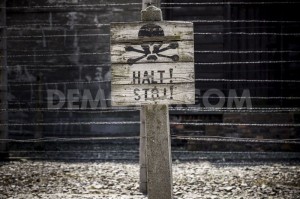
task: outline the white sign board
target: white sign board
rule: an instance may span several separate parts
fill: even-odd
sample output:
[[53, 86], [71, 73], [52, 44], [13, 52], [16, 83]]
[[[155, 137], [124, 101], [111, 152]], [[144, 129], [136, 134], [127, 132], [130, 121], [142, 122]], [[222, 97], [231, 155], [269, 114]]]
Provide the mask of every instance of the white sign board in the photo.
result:
[[170, 22], [165, 21], [161, 22], [146, 22], [124, 23], [111, 23], [111, 36], [112, 90], [112, 106], [118, 106], [156, 104], [195, 104], [194, 47], [193, 24], [188, 22]]

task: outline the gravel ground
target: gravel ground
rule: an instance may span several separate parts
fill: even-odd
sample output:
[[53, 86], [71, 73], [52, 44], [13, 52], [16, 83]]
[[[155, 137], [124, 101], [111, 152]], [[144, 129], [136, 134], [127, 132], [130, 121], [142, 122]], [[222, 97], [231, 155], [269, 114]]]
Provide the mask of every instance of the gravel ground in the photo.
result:
[[[25, 161], [25, 160], [0, 164], [0, 198], [7, 199], [19, 198], [30, 199], [44, 198], [55, 199], [68, 199], [72, 198], [81, 199], [143, 199], [148, 198], [139, 193], [138, 188], [139, 165], [131, 162], [94, 162], [76, 163]], [[221, 199], [226, 198], [253, 199], [264, 198], [293, 199], [300, 198], [300, 165], [294, 166], [289, 166], [281, 164], [273, 164], [254, 166], [219, 166], [205, 162], [186, 162], [182, 163], [177, 161], [173, 164], [174, 198], [180, 199], [181, 198], [191, 199], [200, 198]]]

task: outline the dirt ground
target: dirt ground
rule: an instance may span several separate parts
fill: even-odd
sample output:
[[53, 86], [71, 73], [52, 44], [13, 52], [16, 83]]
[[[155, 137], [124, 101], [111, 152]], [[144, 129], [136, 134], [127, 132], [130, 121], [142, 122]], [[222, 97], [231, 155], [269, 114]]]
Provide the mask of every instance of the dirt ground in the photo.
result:
[[[35, 199], [39, 198], [56, 199], [101, 199], [137, 199], [148, 198], [139, 192], [138, 178], [139, 174], [139, 164], [132, 162], [64, 162], [30, 161], [25, 160], [21, 161], [13, 161], [0, 164], [0, 199]], [[173, 165], [174, 198], [181, 199], [181, 198], [192, 199], [200, 198], [221, 199], [225, 198], [254, 199], [252, 198], [293, 199], [300, 198], [300, 165], [268, 164], [264, 164], [253, 166], [244, 166], [232, 165], [220, 166], [206, 162], [180, 162], [176, 161]]]

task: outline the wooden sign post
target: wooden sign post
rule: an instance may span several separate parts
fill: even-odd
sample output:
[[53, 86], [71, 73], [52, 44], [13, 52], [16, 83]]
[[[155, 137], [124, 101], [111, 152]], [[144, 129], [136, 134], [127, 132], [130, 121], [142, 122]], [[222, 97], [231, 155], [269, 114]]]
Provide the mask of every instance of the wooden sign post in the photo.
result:
[[160, 198], [167, 199], [172, 199], [172, 185], [171, 146], [169, 124], [168, 104], [194, 104], [195, 99], [194, 70], [194, 49], [193, 24], [188, 22], [170, 22], [162, 21], [162, 15], [161, 10], [154, 6], [148, 6], [142, 13], [142, 22], [122, 23], [111, 23], [111, 36], [112, 90], [112, 106], [118, 106], [141, 105], [144, 112], [145, 122], [144, 126], [146, 134], [146, 147], [145, 167], [147, 171], [146, 175], [147, 181], [146, 185], [149, 199], [156, 199]]

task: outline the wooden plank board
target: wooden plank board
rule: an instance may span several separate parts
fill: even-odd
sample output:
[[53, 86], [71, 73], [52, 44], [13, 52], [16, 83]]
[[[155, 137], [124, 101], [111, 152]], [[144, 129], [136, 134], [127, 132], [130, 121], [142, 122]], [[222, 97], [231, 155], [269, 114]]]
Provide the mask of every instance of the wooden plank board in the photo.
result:
[[173, 41], [186, 40], [192, 40], [194, 39], [193, 30], [193, 23], [189, 22], [185, 22], [179, 21], [181, 22], [171, 21], [165, 21], [161, 22], [137, 22], [127, 23], [129, 22], [121, 23], [111, 23], [111, 43], [124, 43], [133, 42], [140, 39], [139, 34], [140, 28], [148, 24], [154, 24], [158, 26], [160, 26], [164, 33], [164, 41], [168, 38]]
[[194, 83], [181, 83], [179, 84], [154, 84], [156, 85], [151, 84], [131, 85], [112, 85], [112, 94], [111, 92], [112, 104], [114, 106], [139, 105], [148, 104], [195, 104], [195, 87]]
[[195, 100], [194, 69], [194, 46], [193, 23], [187, 22], [179, 22], [157, 21], [153, 22], [111, 23], [111, 52], [112, 74], [112, 106], [138, 105], [155, 104], [193, 104]]
[[127, 64], [113, 64], [111, 69], [112, 77], [112, 84], [131, 84], [131, 85], [147, 83], [155, 84], [160, 83], [181, 83], [194, 82], [194, 62], [181, 62], [179, 63], [164, 63], [154, 64], [150, 63], [140, 64], [135, 64], [131, 66]]
[[[141, 45], [133, 44], [135, 45], [125, 44], [111, 44], [111, 63], [125, 63], [123, 64], [130, 63], [155, 63], [162, 62], [160, 63], [177, 62], [194, 62], [194, 41], [180, 41], [178, 42], [167, 42], [163, 44], [160, 48], [161, 50], [168, 49], [157, 54], [152, 51], [161, 44], [157, 43], [153, 44], [154, 45], [149, 44], [149, 48], [150, 54], [143, 53], [145, 51]], [[157, 59], [150, 59], [150, 56], [156, 56]], [[135, 62], [129, 60], [137, 60]], [[144, 44], [148, 46], [148, 43]], [[136, 52], [135, 50], [139, 51], [141, 52]], [[176, 48], [174, 47], [179, 46]]]

